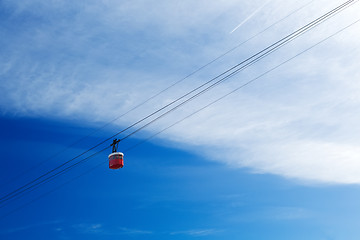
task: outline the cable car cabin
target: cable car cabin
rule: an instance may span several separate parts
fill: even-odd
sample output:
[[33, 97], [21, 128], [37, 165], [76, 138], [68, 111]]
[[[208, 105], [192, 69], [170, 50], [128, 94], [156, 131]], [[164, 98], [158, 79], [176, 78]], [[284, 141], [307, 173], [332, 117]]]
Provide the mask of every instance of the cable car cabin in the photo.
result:
[[123, 159], [124, 154], [120, 152], [116, 152], [112, 153], [108, 156], [109, 160], [109, 168], [112, 169], [118, 169], [123, 167], [124, 166]]

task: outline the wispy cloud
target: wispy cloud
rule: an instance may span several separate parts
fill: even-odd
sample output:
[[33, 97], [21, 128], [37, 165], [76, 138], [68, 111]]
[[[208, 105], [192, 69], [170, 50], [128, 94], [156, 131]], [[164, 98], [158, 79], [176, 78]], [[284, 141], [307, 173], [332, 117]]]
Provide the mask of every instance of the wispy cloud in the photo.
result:
[[193, 230], [177, 231], [171, 232], [170, 235], [186, 235], [195, 237], [199, 237], [212, 235], [218, 232], [219, 232], [219, 230], [213, 229], [191, 229]]
[[72, 228], [79, 232], [83, 234], [87, 234], [106, 235], [144, 235], [151, 234], [154, 232], [150, 231], [137, 229], [133, 229], [124, 227], [120, 227], [108, 226], [103, 224], [97, 223], [82, 223], [80, 224], [76, 224], [72, 225]]
[[[206, 236], [213, 235], [222, 231], [217, 229], [194, 229], [178, 231], [166, 232], [158, 232], [147, 230], [137, 229], [125, 227], [121, 227], [107, 226], [103, 224], [95, 223], [83, 223], [79, 224], [74, 224], [70, 227], [82, 234], [87, 234], [104, 235], [108, 236], [109, 235], [117, 236], [126, 235], [147, 235], [151, 234], [172, 235], [185, 235], [195, 237], [201, 237]], [[56, 228], [56, 231], [66, 231], [66, 226]]]
[[102, 234], [106, 232], [104, 229], [104, 228], [103, 224], [95, 223], [97, 224], [80, 223], [82, 224], [75, 224], [71, 227], [82, 233], [87, 234]]
[[122, 232], [121, 233], [125, 234], [134, 235], [153, 234], [153, 232], [151, 231], [143, 230], [135, 229], [131, 229], [123, 227], [122, 227], [118, 229]]
[[267, 0], [269, 1], [266, 1], [253, 12], [247, 17], [238, 25], [230, 32], [230, 34], [234, 32], [248, 21], [253, 17], [267, 5], [270, 1], [271, 0]]
[[[8, 26], [2, 29], [0, 42], [4, 57], [0, 60], [1, 78], [0, 99], [0, 111], [4, 114], [73, 119], [81, 119], [88, 122], [107, 122], [141, 102], [175, 81], [217, 56], [234, 43], [233, 35], [223, 38], [228, 28], [238, 17], [239, 1], [183, 1], [178, 4], [167, 1], [159, 1], [144, 9], [142, 1], [93, 1], [93, 5], [76, 4], [69, 6], [63, 4], [52, 6], [51, 2], [31, 1], [24, 4], [13, 1], [5, 1], [9, 13], [3, 23]], [[172, 146], [198, 153], [211, 160], [219, 161], [232, 167], [248, 167], [257, 173], [269, 173], [311, 182], [339, 183], [360, 183], [359, 125], [360, 115], [356, 110], [360, 102], [358, 81], [360, 74], [358, 64], [360, 60], [360, 28], [354, 27], [266, 76], [241, 91], [164, 132], [159, 137]], [[120, 128], [134, 122], [224, 70], [318, 16], [320, 12], [326, 12], [341, 1], [319, 1], [288, 19], [215, 64], [123, 118], [116, 123]], [[354, 20], [360, 10], [357, 4], [345, 11], [251, 68], [188, 105], [158, 122], [144, 133], [150, 135], [168, 126], [213, 100], [311, 45]], [[278, 9], [272, 9], [268, 15], [259, 14], [262, 22], [273, 23], [299, 6], [284, 0]], [[251, 20], [251, 24], [243, 25], [245, 31], [259, 31], [265, 28]], [[263, 6], [254, 11], [254, 7], [241, 4], [244, 12], [256, 14]], [[21, 19], [23, 13], [29, 20], [22, 25], [12, 21]], [[12, 32], [15, 26], [23, 31]]]

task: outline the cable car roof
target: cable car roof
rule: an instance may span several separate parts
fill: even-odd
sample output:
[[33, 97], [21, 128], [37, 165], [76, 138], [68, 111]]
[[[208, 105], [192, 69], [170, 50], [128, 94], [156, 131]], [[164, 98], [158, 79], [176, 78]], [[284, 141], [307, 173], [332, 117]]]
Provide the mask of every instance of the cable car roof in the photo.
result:
[[123, 156], [125, 155], [121, 152], [113, 152], [115, 153], [111, 153], [108, 157], [115, 155], [119, 155]]

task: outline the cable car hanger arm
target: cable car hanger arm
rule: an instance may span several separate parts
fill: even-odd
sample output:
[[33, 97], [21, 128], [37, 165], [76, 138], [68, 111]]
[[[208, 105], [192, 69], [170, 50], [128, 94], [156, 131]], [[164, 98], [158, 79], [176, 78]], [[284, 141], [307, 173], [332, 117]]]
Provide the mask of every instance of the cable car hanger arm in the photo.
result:
[[112, 153], [118, 152], [117, 151], [119, 142], [121, 141], [115, 138], [110, 146], [112, 146]]

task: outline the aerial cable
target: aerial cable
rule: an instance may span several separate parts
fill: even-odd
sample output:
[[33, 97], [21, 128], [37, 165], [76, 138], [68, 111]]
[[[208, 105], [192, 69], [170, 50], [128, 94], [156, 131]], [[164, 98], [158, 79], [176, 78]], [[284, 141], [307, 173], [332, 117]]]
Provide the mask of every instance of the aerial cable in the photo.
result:
[[[296, 9], [284, 17], [270, 25], [246, 40], [238, 44], [204, 65], [187, 75], [181, 79], [173, 83], [164, 89], [160, 91], [143, 102], [135, 106], [124, 113], [118, 116], [109, 122], [108, 122], [99, 128], [87, 135], [74, 142], [65, 148], [42, 161], [37, 164], [30, 169], [22, 172], [18, 175], [2, 184], [0, 186], [1, 187], [10, 182], [12, 182], [31, 171], [37, 168], [46, 162], [54, 158], [64, 152], [68, 149], [76, 145], [80, 142], [99, 131], [103, 129], [112, 123], [126, 115], [142, 106], [163, 93], [197, 73], [220, 59], [230, 53], [234, 51], [246, 43], [263, 33], [274, 26], [307, 6], [314, 2], [316, 0], [312, 0]], [[68, 163], [67, 161], [64, 165]], [[39, 180], [35, 179], [34, 181]], [[59, 166], [62, 167], [63, 165]]]
[[[253, 79], [243, 84], [224, 95], [220, 97], [208, 104], [204, 106], [192, 113], [165, 128], [158, 132], [127, 149], [126, 148], [125, 153], [134, 149], [140, 145], [172, 127], [180, 123], [201, 111], [207, 108], [239, 90], [271, 72], [277, 69], [299, 56], [319, 45], [334, 36], [340, 33], [354, 25], [360, 22], [360, 19], [359, 19], [341, 29], [304, 50], [283, 62], [270, 69]], [[104, 161], [81, 174], [73, 178], [51, 190], [43, 194], [27, 203], [4, 215], [0, 217], [2, 219], [7, 216], [21, 209], [53, 192], [75, 180], [85, 175], [99, 167], [108, 161]], [[95, 154], [102, 152], [102, 150]]]
[[[102, 163], [98, 164], [84, 172], [79, 175], [78, 175], [59, 185], [55, 188], [42, 194], [36, 198], [28, 202], [9, 212], [1, 216], [0, 215], [0, 220], [1, 220], [6, 217], [33, 203], [48, 195], [75, 180], [87, 174], [104, 164], [106, 162], [100, 162]], [[3, 206], [0, 207], [1, 209]]]
[[28, 193], [34, 190], [40, 186], [41, 185], [46, 183], [50, 181], [56, 177], [70, 170], [80, 164], [87, 161], [100, 153], [106, 151], [104, 150], [108, 150], [108, 147], [107, 147], [100, 150], [81, 160], [67, 167], [56, 173], [43, 179], [42, 179], [34, 184], [23, 188], [11, 195], [3, 198], [0, 202], [0, 208], [2, 208], [8, 204], [4, 203], [15, 198], [19, 197], [19, 195], [23, 195], [24, 192]]
[[[189, 98], [148, 123], [121, 139], [120, 141], [125, 139], [148, 126], [159, 119], [207, 91], [211, 88], [217, 85], [223, 81], [233, 76], [245, 68], [255, 63], [264, 57], [268, 55], [274, 51], [315, 26], [326, 20], [333, 15], [339, 11], [353, 3], [359, 0], [350, 0], [320, 17], [289, 35], [280, 40], [247, 59], [238, 64], [205, 83], [200, 86], [202, 87], [227, 73], [232, 70], [235, 70], [230, 73], [208, 87]], [[133, 124], [129, 127], [123, 130], [79, 155], [36, 179], [1, 198], [0, 201], [0, 205], [3, 201], [7, 201], [16, 196], [18, 191], [25, 192], [20, 190], [24, 188], [27, 190], [37, 185], [35, 182], [40, 179], [63, 166], [67, 163], [81, 156], [112, 138], [127, 130], [157, 113], [164, 109], [168, 106], [176, 102], [199, 89], [199, 87], [190, 92], [175, 100], [171, 103], [140, 120]], [[240, 68], [236, 69], [238, 67], [245, 62], [246, 64]], [[27, 188], [26, 187], [32, 184], [33, 183], [35, 184]], [[65, 169], [73, 168], [71, 166]], [[77, 166], [77, 163], [73, 164]], [[41, 184], [44, 181], [40, 181]], [[252, 60], [247, 63], [246, 62]]]
[[[136, 130], [129, 135], [120, 140], [123, 140], [146, 127], [157, 120], [198, 96], [207, 91], [221, 82], [234, 75], [245, 68], [258, 61], [262, 58], [266, 56], [280, 47], [306, 31], [308, 31], [310, 28], [323, 21], [330, 16], [343, 8], [353, 2], [358, 0], [350, 0], [320, 17], [289, 35], [280, 40], [245, 60], [231, 68], [205, 83], [184, 95], [147, 116], [119, 132], [107, 139], [103, 141], [79, 155], [75, 157], [46, 173], [42, 175], [34, 180], [10, 193], [0, 199], [0, 203], [4, 199], [14, 194], [18, 191], [30, 185], [40, 179], [60, 168], [66, 164], [72, 161], [97, 147], [109, 140], [129, 129], [159, 112], [178, 101], [187, 96], [225, 74], [234, 69], [236, 70], [213, 84], [200, 92], [181, 103], [177, 106], [140, 128]], [[235, 69], [250, 59], [251, 61], [241, 68]], [[261, 55], [252, 60], [251, 59], [260, 54]]]
[[[226, 74], [229, 73], [229, 74], [197, 93], [176, 106], [164, 113], [138, 129], [117, 141], [121, 141], [129, 137], [162, 117], [167, 114], [204, 93], [210, 89], [238, 73], [242, 70], [252, 65], [260, 60], [296, 38], [322, 22], [328, 19], [341, 10], [354, 2], [359, 0], [350, 0], [345, 3], [327, 13], [308, 24], [292, 33], [288, 35], [280, 40], [248, 58], [239, 63], [208, 81], [196, 88], [175, 100], [167, 105], [160, 109], [162, 110], [203, 87]], [[124, 131], [121, 131], [113, 136], [116, 136]], [[142, 119], [135, 124], [142, 122]], [[156, 113], [160, 111], [159, 108]], [[148, 118], [149, 117], [145, 117], [144, 120]], [[228, 73], [233, 70], [234, 72]], [[242, 64], [246, 64], [242, 66]]]
[[[138, 132], [166, 115], [199, 96], [226, 80], [232, 77], [241, 71], [259, 61], [263, 58], [275, 51], [284, 45], [288, 43], [317, 25], [322, 22], [328, 19], [334, 12], [330, 13], [330, 12], [317, 19], [285, 37], [254, 55], [231, 68], [222, 73], [214, 78], [203, 84], [201, 87], [206, 85], [216, 79], [233, 70], [234, 71], [197, 93], [176, 106], [154, 119], [131, 133], [122, 138], [118, 140], [119, 142], [124, 140], [134, 134]], [[357, 1], [359, 0], [347, 1], [350, 2]], [[338, 12], [341, 8], [337, 7]], [[243, 63], [247, 63], [245, 65], [241, 66]], [[347, 5], [343, 4], [343, 8]], [[242, 66], [239, 68], [236, 67]], [[180, 99], [184, 97], [178, 98]]]
[[25, 193], [28, 193], [36, 189], [43, 184], [50, 182], [52, 179], [63, 174], [68, 171], [80, 164], [87, 161], [100, 153], [106, 151], [104, 150], [108, 150], [108, 147], [96, 152], [89, 156], [71, 165], [52, 175], [44, 179], [43, 179], [35, 184], [23, 189], [12, 196], [8, 197], [8, 198], [1, 201], [0, 200], [0, 204], [3, 204], [0, 207], [1, 208], [5, 207], [7, 204], [4, 202], [11, 200], [13, 200], [15, 197], [16, 199], [18, 198]]

